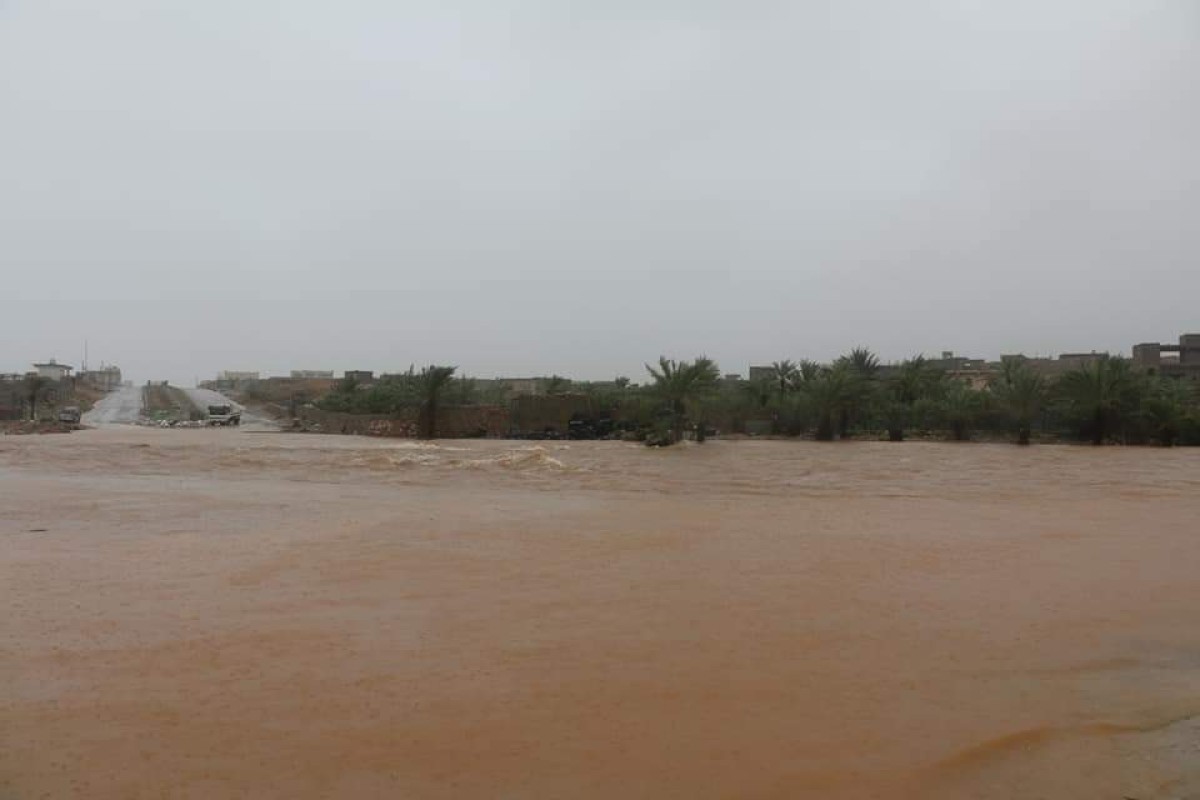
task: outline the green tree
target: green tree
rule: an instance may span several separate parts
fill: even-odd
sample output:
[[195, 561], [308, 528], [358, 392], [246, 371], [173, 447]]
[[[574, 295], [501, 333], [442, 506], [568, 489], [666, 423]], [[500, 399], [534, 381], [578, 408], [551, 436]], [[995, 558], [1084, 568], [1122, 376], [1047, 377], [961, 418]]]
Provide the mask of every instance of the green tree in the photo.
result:
[[798, 366], [791, 360], [775, 361], [771, 364], [769, 374], [773, 387], [776, 391], [781, 402], [788, 393], [794, 389], [800, 378]]
[[854, 378], [848, 366], [843, 362], [839, 362], [830, 367], [823, 367], [812, 380], [806, 380], [803, 385], [812, 411], [816, 419], [816, 438], [820, 441], [832, 441], [837, 429], [838, 421], [850, 399], [853, 389]]
[[989, 390], [999, 406], [1017, 427], [1017, 444], [1027, 446], [1030, 442], [1032, 424], [1040, 413], [1046, 397], [1046, 386], [1044, 378], [1036, 373], [1022, 359], [1008, 358], [1002, 361], [1000, 374], [989, 384]]
[[762, 377], [746, 381], [742, 388], [743, 392], [753, 403], [758, 408], [766, 408], [770, 402], [774, 384], [772, 380]]
[[844, 358], [857, 374], [867, 379], [873, 379], [877, 377], [880, 365], [878, 357], [869, 349], [864, 347], [854, 347]]
[[882, 410], [889, 440], [897, 442], [903, 440], [905, 429], [912, 424], [915, 408], [918, 402], [927, 399], [940, 377], [939, 373], [931, 368], [923, 356], [916, 356], [901, 363], [888, 382], [887, 391]]
[[[701, 356], [690, 362], [669, 359], [660, 356], [658, 370], [647, 364], [646, 368], [653, 380], [651, 391], [662, 403], [668, 415], [669, 429], [665, 443], [675, 443], [681, 440], [689, 406], [697, 403], [719, 386], [719, 371], [716, 364], [709, 358]], [[704, 419], [699, 419], [699, 425], [704, 426]]]
[[560, 395], [568, 393], [571, 389], [573, 383], [568, 379], [558, 375], [553, 375], [546, 381], [545, 388], [546, 395]]
[[877, 392], [879, 365], [878, 357], [866, 347], [855, 347], [847, 354], [840, 357], [836, 363], [846, 370], [845, 400], [838, 414], [838, 425], [840, 437], [845, 438], [849, 435], [849, 430], [856, 417], [861, 417], [864, 411], [871, 403]]
[[821, 364], [815, 361], [808, 359], [801, 359], [797, 366], [800, 381], [803, 383], [816, 380], [820, 375], [823, 368]]
[[956, 441], [967, 441], [970, 437], [971, 428], [984, 408], [985, 396], [962, 380], [950, 379], [939, 387], [935, 397], [930, 399], [930, 404], [936, 418], [950, 430], [952, 438]]
[[1139, 403], [1139, 381], [1125, 358], [1103, 355], [1094, 362], [1064, 374], [1057, 384], [1058, 393], [1069, 412], [1080, 424], [1081, 432], [1089, 436], [1094, 445], [1101, 445], [1115, 430], [1119, 430]]
[[1152, 435], [1162, 446], [1169, 447], [1175, 444], [1188, 418], [1192, 397], [1191, 388], [1182, 381], [1169, 378], [1158, 377], [1150, 382], [1141, 410]]
[[442, 395], [456, 371], [456, 367], [430, 365], [422, 370], [417, 377], [420, 400], [420, 430], [422, 438], [429, 439], [436, 438], [437, 428], [437, 416]]

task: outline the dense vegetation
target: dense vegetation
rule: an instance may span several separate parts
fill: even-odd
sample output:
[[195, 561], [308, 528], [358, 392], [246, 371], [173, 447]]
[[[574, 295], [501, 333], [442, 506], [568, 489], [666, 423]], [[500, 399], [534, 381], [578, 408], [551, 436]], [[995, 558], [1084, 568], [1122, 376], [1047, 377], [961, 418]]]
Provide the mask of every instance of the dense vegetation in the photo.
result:
[[[544, 380], [546, 394], [587, 395], [617, 422], [614, 429], [654, 444], [673, 444], [688, 435], [702, 441], [711, 429], [808, 437], [826, 441], [849, 438], [901, 440], [915, 436], [958, 440], [1009, 439], [1021, 445], [1036, 440], [1066, 439], [1102, 443], [1200, 445], [1200, 382], [1158, 377], [1137, 370], [1128, 359], [1106, 356], [1053, 380], [1037, 375], [1021, 358], [1007, 359], [987, 386], [976, 387], [943, 372], [919, 356], [885, 367], [871, 351], [858, 347], [829, 364], [786, 360], [773, 363], [767, 376], [750, 381], [722, 380], [716, 363], [702, 356], [689, 362], [660, 358], [657, 365], [646, 365], [648, 381], [639, 387], [625, 377], [601, 384], [571, 382], [557, 376]], [[438, 406], [505, 402], [497, 390], [480, 391], [469, 378], [455, 377], [453, 367], [429, 367], [419, 372], [412, 369], [365, 387], [346, 382], [318, 402], [326, 410], [389, 415], [405, 407], [421, 409], [423, 435], [434, 436]]]

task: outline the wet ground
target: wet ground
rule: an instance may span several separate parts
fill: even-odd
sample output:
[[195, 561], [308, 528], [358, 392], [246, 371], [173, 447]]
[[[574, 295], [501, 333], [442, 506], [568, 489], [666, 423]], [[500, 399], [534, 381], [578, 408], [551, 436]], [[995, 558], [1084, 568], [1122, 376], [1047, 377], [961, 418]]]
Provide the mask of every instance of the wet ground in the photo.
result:
[[210, 430], [111, 428], [62, 436], [0, 438], [0, 597], [4, 602], [0, 736], [0, 797], [495, 797], [1170, 798], [1200, 794], [1200, 450], [929, 444], [722, 442], [657, 451], [619, 443], [416, 442]]

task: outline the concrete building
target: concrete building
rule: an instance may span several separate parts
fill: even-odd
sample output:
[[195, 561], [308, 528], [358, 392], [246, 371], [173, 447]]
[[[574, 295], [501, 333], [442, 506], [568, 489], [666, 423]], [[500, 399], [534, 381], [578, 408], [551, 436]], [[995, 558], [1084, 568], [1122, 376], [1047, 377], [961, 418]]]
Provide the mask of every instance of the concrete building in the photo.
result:
[[766, 365], [751, 365], [748, 369], [748, 378], [750, 382], [769, 381], [774, 380], [774, 371], [772, 366]]
[[1144, 343], [1135, 345], [1132, 349], [1132, 358], [1134, 365], [1152, 374], [1170, 377], [1200, 379], [1200, 334], [1181, 334], [1178, 344]]
[[59, 364], [53, 358], [45, 363], [37, 363], [33, 364], [39, 376], [45, 378], [56, 381], [61, 381], [69, 377], [73, 367], [67, 365]]
[[260, 379], [260, 373], [257, 371], [231, 371], [227, 370], [219, 373], [217, 377], [218, 382], [234, 383], [242, 381], [255, 381]]
[[334, 370], [292, 370], [289, 375], [293, 379], [303, 380], [312, 379], [332, 379], [334, 376]]
[[112, 391], [122, 386], [122, 372], [117, 366], [103, 365], [97, 370], [83, 370], [78, 373], [77, 380], [86, 385], [102, 391]]
[[[1023, 354], [1006, 354], [1001, 356], [1001, 362], [1007, 359], [1014, 359], [1022, 361], [1035, 373], [1049, 379], [1056, 379], [1066, 373], [1090, 365], [1110, 354], [1093, 351], [1088, 353], [1069, 353], [1061, 354], [1057, 358], [1041, 357], [1028, 357]], [[995, 368], [999, 369], [999, 363], [995, 363]]]
[[374, 373], [370, 370], [344, 370], [344, 379], [360, 384], [372, 383], [374, 380]]
[[541, 378], [473, 378], [475, 388], [482, 392], [499, 392], [507, 401], [522, 396], [540, 396], [546, 393], [547, 379]]

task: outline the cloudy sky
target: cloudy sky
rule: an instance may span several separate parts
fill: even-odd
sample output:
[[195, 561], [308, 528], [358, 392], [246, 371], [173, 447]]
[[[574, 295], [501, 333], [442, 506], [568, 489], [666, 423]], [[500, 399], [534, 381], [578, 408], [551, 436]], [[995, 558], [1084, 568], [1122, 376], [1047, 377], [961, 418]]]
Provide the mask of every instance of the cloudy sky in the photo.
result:
[[1000, 2], [569, 0], [291, 0], [285, 3], [238, 0], [0, 0], [0, 373], [50, 356], [78, 365], [86, 337], [93, 362], [115, 361], [132, 377], [191, 381], [222, 369], [395, 368], [440, 361], [482, 376], [557, 372], [591, 379], [638, 373], [647, 359], [708, 353], [728, 371], [783, 357], [827, 358], [862, 343], [889, 359], [949, 349], [977, 356], [1127, 348], [1200, 327], [1200, 5], [1190, 0], [1011, 0]]

